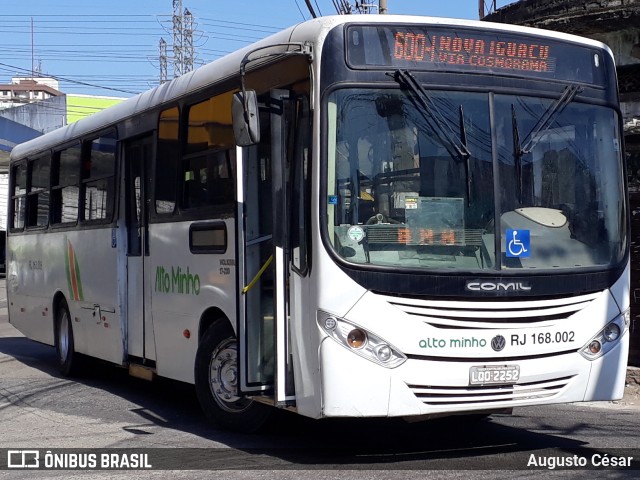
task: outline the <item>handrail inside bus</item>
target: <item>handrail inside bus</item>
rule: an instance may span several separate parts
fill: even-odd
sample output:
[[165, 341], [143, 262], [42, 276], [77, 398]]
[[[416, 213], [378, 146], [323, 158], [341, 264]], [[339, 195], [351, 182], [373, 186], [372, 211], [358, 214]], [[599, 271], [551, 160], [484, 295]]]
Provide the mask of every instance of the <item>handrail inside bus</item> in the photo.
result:
[[271, 263], [273, 259], [273, 254], [272, 254], [258, 272], [248, 285], [245, 286], [242, 290], [242, 294], [246, 294], [251, 288], [253, 288], [262, 275], [264, 273]]

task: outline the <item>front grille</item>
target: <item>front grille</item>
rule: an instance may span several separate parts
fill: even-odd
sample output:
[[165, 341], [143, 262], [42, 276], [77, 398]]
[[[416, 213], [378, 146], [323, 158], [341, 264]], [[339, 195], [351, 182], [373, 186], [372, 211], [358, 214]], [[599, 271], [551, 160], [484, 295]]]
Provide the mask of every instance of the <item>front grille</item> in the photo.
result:
[[384, 297], [386, 301], [409, 315], [416, 316], [432, 327], [452, 329], [493, 329], [516, 328], [529, 324], [541, 326], [547, 322], [555, 322], [568, 318], [586, 307], [600, 295], [600, 293], [548, 300], [479, 302], [449, 301], [435, 301], [418, 299], [391, 297]]
[[570, 381], [574, 377], [571, 376], [542, 381], [524, 383], [506, 386], [471, 386], [463, 387], [408, 385], [416, 397], [427, 405], [440, 406], [474, 404], [489, 404], [503, 402], [551, 398], [559, 393]]

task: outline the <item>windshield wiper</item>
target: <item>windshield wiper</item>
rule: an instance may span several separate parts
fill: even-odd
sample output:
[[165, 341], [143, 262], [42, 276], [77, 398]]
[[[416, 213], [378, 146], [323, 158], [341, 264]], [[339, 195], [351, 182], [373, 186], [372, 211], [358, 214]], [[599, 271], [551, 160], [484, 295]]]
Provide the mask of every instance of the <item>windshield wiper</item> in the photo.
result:
[[467, 181], [467, 205], [470, 206], [471, 204], [471, 192], [472, 180], [470, 162], [470, 155], [469, 151], [467, 147], [467, 137], [465, 124], [464, 119], [464, 114], [462, 104], [459, 107], [459, 111], [460, 133], [461, 131], [460, 139], [465, 150], [466, 150], [467, 154], [463, 157], [465, 161], [465, 174]]
[[522, 203], [522, 160], [523, 152], [520, 141], [520, 136], [516, 114], [515, 104], [511, 104], [512, 116], [513, 147], [513, 149], [515, 168], [517, 183], [517, 194], [519, 203]]
[[521, 144], [515, 105], [511, 104], [512, 116], [513, 150], [517, 183], [517, 190], [518, 200], [521, 204], [523, 200], [522, 169], [522, 158], [525, 154], [529, 154], [533, 149], [541, 140], [545, 132], [549, 130], [552, 124], [568, 104], [572, 102], [576, 95], [583, 91], [582, 87], [575, 85], [568, 85], [563, 91], [560, 97], [550, 105]]
[[[414, 97], [409, 97], [418, 108], [429, 121], [429, 125], [440, 139], [448, 150], [453, 149], [455, 153], [451, 157], [457, 156], [462, 159], [469, 157], [470, 153], [465, 144], [460, 141], [455, 139], [456, 135], [442, 115], [431, 98], [416, 79], [409, 71], [396, 70], [393, 75], [396, 82], [407, 87], [414, 93]], [[449, 151], [450, 155], [453, 152]]]
[[467, 146], [467, 139], [462, 104], [459, 108], [459, 119], [461, 136], [458, 139], [456, 134], [440, 112], [432, 98], [428, 94], [421, 85], [408, 70], [395, 70], [393, 77], [399, 84], [404, 85], [412, 91], [414, 95], [409, 97], [417, 108], [423, 115], [426, 119], [428, 124], [453, 158], [457, 157], [465, 162], [465, 172], [467, 187], [467, 200], [469, 206], [471, 203], [471, 173], [470, 160], [471, 154]]
[[563, 91], [561, 96], [552, 104], [548, 108], [540, 118], [535, 126], [525, 139], [518, 153], [520, 156], [531, 152], [535, 146], [541, 139], [544, 133], [549, 129], [551, 125], [568, 104], [572, 102], [576, 95], [583, 90], [581, 86], [575, 85], [568, 85]]

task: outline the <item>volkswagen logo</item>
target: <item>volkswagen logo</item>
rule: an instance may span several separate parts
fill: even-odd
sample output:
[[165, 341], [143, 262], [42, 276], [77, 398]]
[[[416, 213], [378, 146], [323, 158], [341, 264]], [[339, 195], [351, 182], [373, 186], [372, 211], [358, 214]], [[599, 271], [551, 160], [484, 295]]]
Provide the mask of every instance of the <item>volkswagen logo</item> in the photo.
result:
[[506, 341], [504, 337], [500, 335], [496, 335], [491, 341], [491, 346], [493, 350], [498, 352], [499, 351], [503, 350], [506, 344]]

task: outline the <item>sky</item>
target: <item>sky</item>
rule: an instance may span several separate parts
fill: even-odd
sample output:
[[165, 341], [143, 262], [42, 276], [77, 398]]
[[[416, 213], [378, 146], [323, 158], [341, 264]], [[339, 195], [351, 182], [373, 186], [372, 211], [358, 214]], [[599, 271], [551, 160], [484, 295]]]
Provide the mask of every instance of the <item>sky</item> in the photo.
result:
[[[128, 97], [157, 86], [160, 78], [159, 45], [161, 37], [167, 42], [168, 64], [168, 77], [173, 78], [172, 57], [172, 26], [173, 0], [30, 0], [14, 2], [0, 17], [0, 84], [10, 83], [12, 77], [31, 77], [33, 69], [42, 76], [58, 78], [60, 90], [66, 93], [121, 97]], [[182, 8], [192, 13], [194, 24], [195, 67], [204, 64], [289, 26], [311, 18], [304, 0], [182, 0]], [[470, 19], [478, 19], [479, 0], [387, 0], [389, 14], [410, 14]], [[317, 16], [335, 14], [334, 0], [310, 0]], [[497, 8], [510, 4], [514, 0], [497, 0]]]

